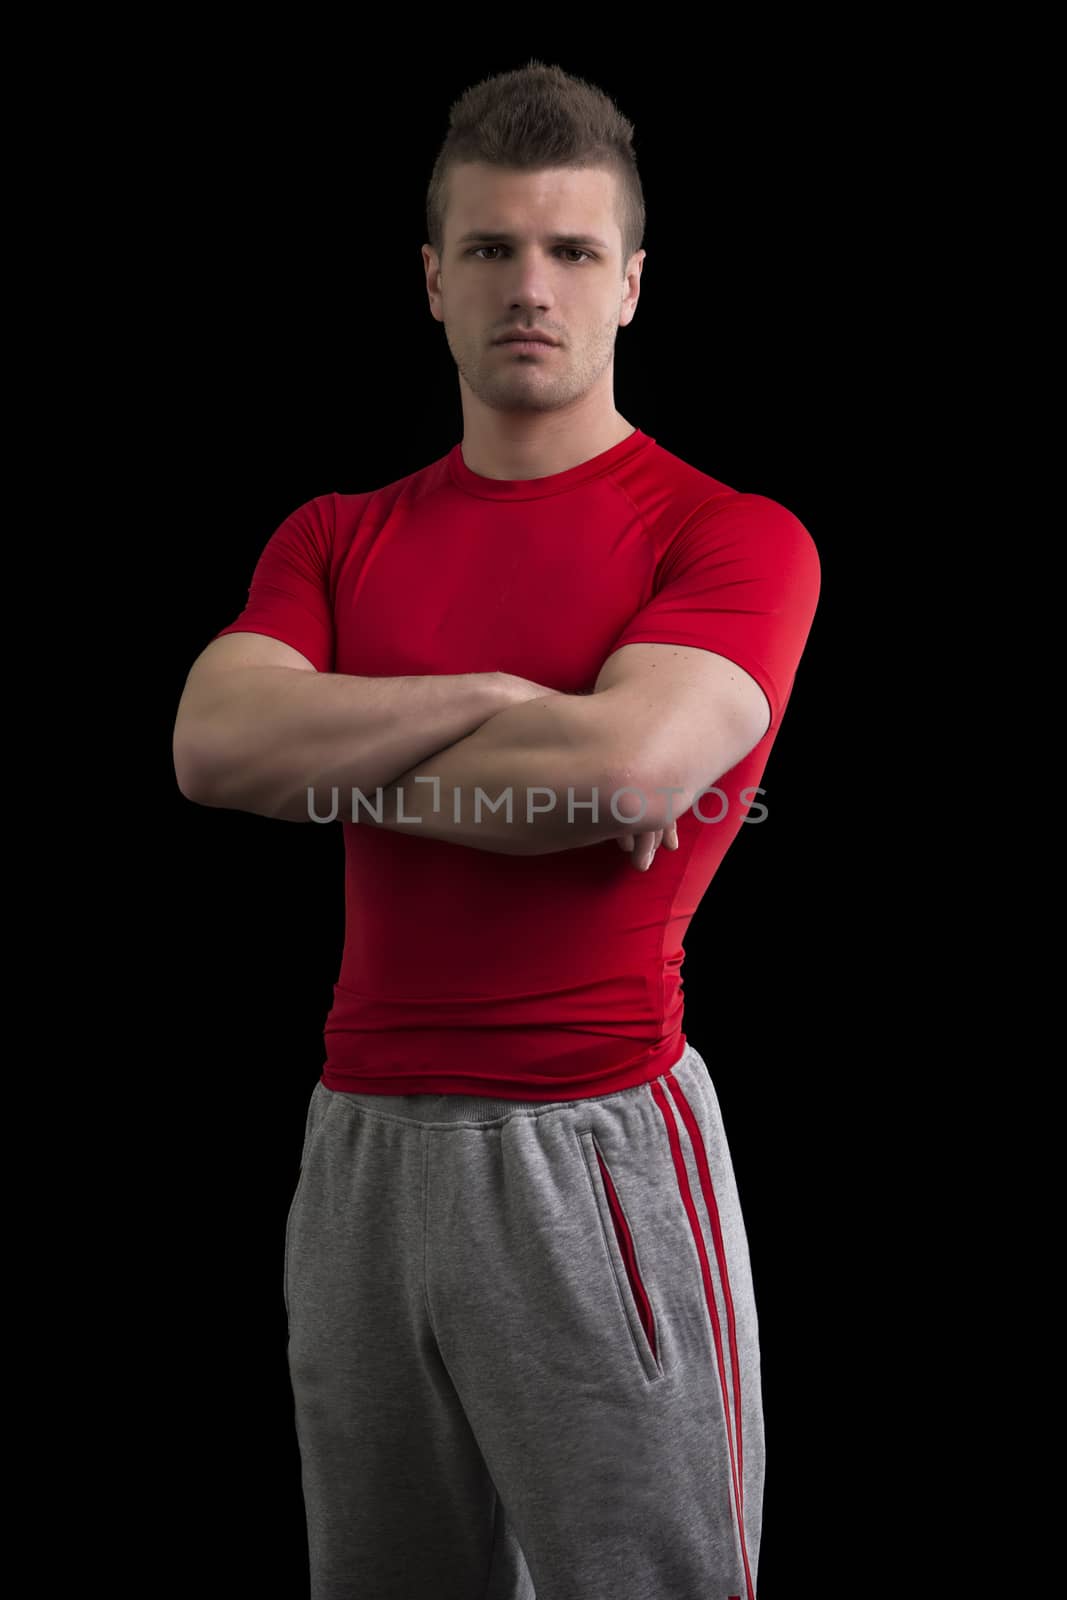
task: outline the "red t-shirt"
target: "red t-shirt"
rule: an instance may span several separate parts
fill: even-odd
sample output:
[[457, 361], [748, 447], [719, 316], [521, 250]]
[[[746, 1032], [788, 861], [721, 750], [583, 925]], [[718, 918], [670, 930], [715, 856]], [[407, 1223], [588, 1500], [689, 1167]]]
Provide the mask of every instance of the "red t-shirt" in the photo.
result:
[[606, 657], [628, 642], [661, 642], [700, 647], [729, 657], [757, 681], [770, 704], [771, 726], [751, 752], [718, 782], [728, 801], [709, 793], [678, 820], [679, 850], [659, 850], [649, 872], [636, 872], [615, 841], [540, 855], [510, 855], [351, 822], [350, 796], [339, 796], [346, 860], [346, 933], [339, 975], [325, 1027], [323, 1082], [329, 1089], [388, 1094], [451, 1093], [548, 1102], [604, 1095], [641, 1084], [669, 1069], [685, 1047], [681, 970], [687, 926], [750, 806], [760, 818], [758, 787], [787, 703], [819, 598], [820, 564], [813, 538], [793, 513], [765, 495], [737, 491], [681, 460], [640, 430], [579, 466], [536, 480], [495, 480], [469, 470], [459, 443], [435, 462], [377, 491], [322, 494], [297, 507], [273, 533], [255, 568], [246, 609], [221, 633], [255, 631], [287, 642], [323, 672], [386, 676], [508, 671], [566, 693], [591, 692]]

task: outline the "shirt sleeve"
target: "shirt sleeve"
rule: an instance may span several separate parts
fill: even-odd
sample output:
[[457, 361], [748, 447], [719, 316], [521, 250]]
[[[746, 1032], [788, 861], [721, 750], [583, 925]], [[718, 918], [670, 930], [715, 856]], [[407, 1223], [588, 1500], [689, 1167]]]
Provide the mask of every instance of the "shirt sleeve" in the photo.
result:
[[330, 580], [331, 554], [335, 523], [335, 496], [325, 495], [310, 499], [290, 513], [271, 535], [255, 566], [245, 607], [234, 621], [214, 634], [214, 639], [239, 630], [275, 637], [305, 655], [320, 673], [333, 671], [335, 642]]
[[745, 670], [762, 687], [772, 713], [768, 733], [778, 727], [815, 614], [821, 585], [821, 565], [813, 538], [797, 517], [778, 502], [759, 494], [741, 492], [701, 515], [672, 541], [658, 565], [652, 595], [615, 640], [611, 653], [629, 643], [656, 642], [697, 647], [725, 656]]

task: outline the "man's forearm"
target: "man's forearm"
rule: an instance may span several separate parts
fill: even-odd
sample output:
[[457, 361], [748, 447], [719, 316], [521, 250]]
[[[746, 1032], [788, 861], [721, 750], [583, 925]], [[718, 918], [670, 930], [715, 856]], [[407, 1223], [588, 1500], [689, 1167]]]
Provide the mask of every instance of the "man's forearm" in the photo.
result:
[[364, 790], [366, 805], [357, 797], [354, 811], [346, 810], [346, 820], [504, 854], [543, 854], [587, 846], [634, 832], [644, 803], [647, 829], [658, 828], [667, 796], [645, 788], [637, 764], [621, 759], [607, 738], [601, 696], [554, 694], [497, 712], [472, 733], [420, 763], [375, 795]]
[[199, 803], [298, 822], [310, 821], [309, 787], [316, 815], [328, 816], [336, 789], [343, 812], [353, 785], [367, 793], [405, 773], [411, 766], [465, 736], [509, 702], [500, 673], [450, 674], [383, 678], [319, 673], [279, 666], [235, 667], [210, 679], [201, 690], [190, 684], [190, 702], [179, 709], [174, 756], [186, 775], [182, 791]]

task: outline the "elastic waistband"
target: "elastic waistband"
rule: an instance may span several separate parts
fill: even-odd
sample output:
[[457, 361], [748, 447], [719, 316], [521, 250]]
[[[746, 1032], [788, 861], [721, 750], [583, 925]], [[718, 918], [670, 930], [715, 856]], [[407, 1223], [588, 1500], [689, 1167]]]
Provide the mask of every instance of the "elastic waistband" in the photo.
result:
[[640, 1084], [605, 1095], [558, 1101], [526, 1101], [455, 1094], [428, 1095], [416, 1094], [389, 1095], [338, 1090], [325, 1090], [329, 1093], [365, 1108], [424, 1125], [472, 1124], [499, 1120], [517, 1112], [546, 1112], [638, 1093], [651, 1083], [671, 1074], [687, 1063], [694, 1053], [692, 1046], [687, 1043], [678, 1059], [671, 1067]]

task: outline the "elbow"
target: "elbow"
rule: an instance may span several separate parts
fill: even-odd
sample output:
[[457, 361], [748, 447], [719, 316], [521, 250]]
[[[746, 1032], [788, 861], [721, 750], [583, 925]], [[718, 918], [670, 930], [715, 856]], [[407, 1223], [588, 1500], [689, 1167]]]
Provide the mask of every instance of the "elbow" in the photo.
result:
[[176, 781], [180, 792], [190, 802], [207, 806], [210, 802], [204, 762], [197, 752], [187, 743], [175, 737], [172, 750], [172, 755]]
[[173, 764], [178, 788], [184, 797], [195, 804], [215, 809], [252, 809], [245, 804], [244, 793], [245, 785], [241, 784], [232, 768], [225, 765], [217, 753], [212, 755], [201, 744], [175, 737], [173, 749]]
[[269, 801], [260, 795], [249, 792], [247, 784], [241, 783], [235, 774], [214, 766], [188, 751], [180, 752], [176, 749], [174, 755], [175, 774], [179, 790], [186, 799], [195, 804], [213, 809], [245, 811], [272, 819], [301, 822], [311, 820], [305, 791], [281, 803], [274, 796]]
[[172, 757], [176, 781], [181, 794], [193, 803], [207, 805], [212, 803], [209, 794], [211, 761], [209, 757], [203, 720], [193, 716], [184, 703], [179, 709], [172, 734]]
[[200, 775], [194, 775], [176, 770], [176, 777], [178, 789], [184, 798], [194, 804], [210, 808], [225, 808], [225, 803], [218, 798], [216, 791], [210, 788]]
[[245, 809], [242, 795], [244, 786], [237, 780], [232, 761], [228, 764], [219, 746], [210, 747], [202, 735], [194, 736], [189, 728], [183, 729], [179, 723], [173, 738], [172, 753], [176, 781], [181, 794], [192, 803], [215, 809]]

